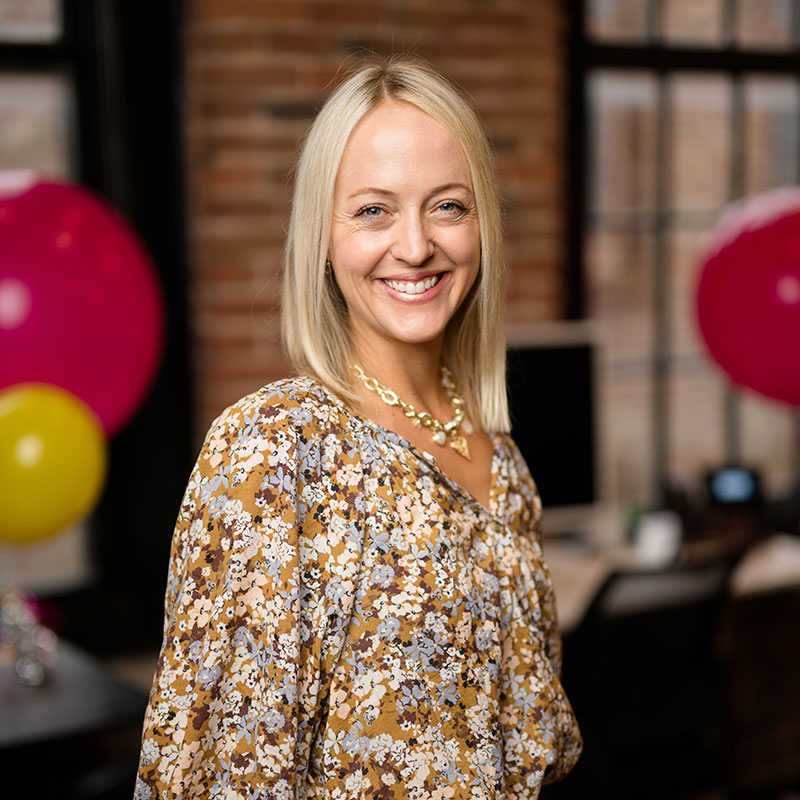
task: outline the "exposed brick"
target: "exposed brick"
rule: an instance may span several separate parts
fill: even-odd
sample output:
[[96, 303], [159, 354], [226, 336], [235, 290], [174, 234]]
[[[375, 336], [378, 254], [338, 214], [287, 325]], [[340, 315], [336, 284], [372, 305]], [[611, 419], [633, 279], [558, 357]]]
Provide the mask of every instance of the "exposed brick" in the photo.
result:
[[279, 69], [261, 64], [240, 65], [213, 64], [203, 66], [198, 77], [199, 81], [206, 86], [218, 86], [229, 87], [237, 90], [247, 87], [254, 86], [264, 91], [273, 86], [279, 87], [291, 82], [294, 74], [289, 69]]
[[305, 3], [291, 0], [213, 0], [192, 0], [188, 14], [198, 20], [226, 20], [235, 19], [252, 20], [256, 19], [267, 20], [303, 19], [306, 15]]
[[351, 2], [323, 3], [307, 2], [309, 18], [316, 25], [323, 25], [347, 22], [356, 23], [361, 27], [387, 21], [392, 6], [387, 3], [355, 3]]

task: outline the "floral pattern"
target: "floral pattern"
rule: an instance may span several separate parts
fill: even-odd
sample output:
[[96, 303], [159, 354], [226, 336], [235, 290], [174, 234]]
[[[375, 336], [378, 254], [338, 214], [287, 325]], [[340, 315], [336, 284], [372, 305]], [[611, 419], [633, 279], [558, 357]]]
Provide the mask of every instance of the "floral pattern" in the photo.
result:
[[577, 760], [581, 744], [575, 720], [559, 681], [560, 641], [550, 580], [542, 557], [539, 498], [524, 462], [509, 435], [493, 435], [491, 507], [485, 508], [438, 469], [434, 458], [390, 431], [358, 416], [316, 381], [300, 377], [274, 383], [236, 403], [213, 423], [188, 484], [174, 536], [167, 590], [164, 642], [146, 716], [136, 800], [211, 798], [243, 800], [247, 798], [430, 798], [527, 800], [538, 797], [541, 785], [564, 775]]

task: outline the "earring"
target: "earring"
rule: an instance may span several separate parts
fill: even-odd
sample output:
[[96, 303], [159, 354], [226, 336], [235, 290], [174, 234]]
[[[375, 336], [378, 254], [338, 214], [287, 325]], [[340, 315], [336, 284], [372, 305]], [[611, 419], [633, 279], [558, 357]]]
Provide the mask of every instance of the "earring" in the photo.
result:
[[332, 268], [333, 266], [331, 260], [328, 258], [326, 258], [325, 263], [325, 273], [326, 277], [331, 277], [332, 273]]

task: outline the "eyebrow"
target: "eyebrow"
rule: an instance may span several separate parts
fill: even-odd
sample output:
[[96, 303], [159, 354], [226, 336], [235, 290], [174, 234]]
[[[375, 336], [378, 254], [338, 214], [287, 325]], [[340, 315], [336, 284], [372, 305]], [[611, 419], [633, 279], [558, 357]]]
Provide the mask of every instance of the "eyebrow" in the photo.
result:
[[[375, 187], [365, 187], [354, 192], [348, 196], [349, 200], [365, 194], [376, 194], [385, 197], [394, 197], [395, 193], [386, 189]], [[451, 189], [458, 188], [462, 189], [471, 194], [472, 190], [465, 184], [458, 182], [451, 182], [434, 188], [429, 194], [429, 197]]]

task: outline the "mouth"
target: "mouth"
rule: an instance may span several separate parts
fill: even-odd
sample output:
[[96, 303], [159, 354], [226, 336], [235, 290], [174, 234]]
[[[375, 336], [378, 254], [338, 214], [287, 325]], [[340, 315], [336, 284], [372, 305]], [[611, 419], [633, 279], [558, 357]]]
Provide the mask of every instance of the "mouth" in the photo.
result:
[[417, 281], [403, 281], [384, 279], [382, 282], [395, 292], [405, 295], [412, 296], [420, 295], [434, 288], [440, 282], [445, 273], [440, 273]]

